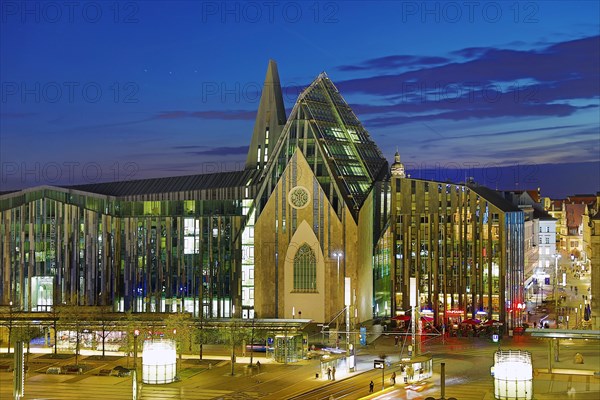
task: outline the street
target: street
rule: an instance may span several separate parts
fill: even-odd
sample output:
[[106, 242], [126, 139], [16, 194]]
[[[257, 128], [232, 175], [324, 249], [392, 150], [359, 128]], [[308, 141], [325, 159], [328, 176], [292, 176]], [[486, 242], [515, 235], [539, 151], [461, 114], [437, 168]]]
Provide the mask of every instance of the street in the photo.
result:
[[[207, 349], [207, 359], [200, 361], [197, 356], [186, 356], [179, 367], [180, 381], [165, 385], [142, 385], [140, 399], [331, 399], [358, 399], [363, 397], [383, 399], [424, 399], [429, 396], [440, 398], [440, 362], [446, 365], [446, 398], [453, 397], [462, 400], [493, 399], [493, 379], [490, 373], [494, 351], [498, 349], [522, 349], [532, 352], [533, 368], [540, 370], [534, 377], [534, 398], [566, 398], [569, 389], [573, 399], [599, 398], [600, 392], [600, 379], [591, 373], [600, 370], [600, 348], [597, 341], [561, 341], [560, 361], [552, 363], [556, 374], [546, 374], [548, 363], [548, 348], [546, 339], [535, 339], [526, 335], [507, 338], [496, 344], [485, 338], [447, 338], [443, 344], [439, 337], [423, 343], [423, 351], [433, 355], [433, 377], [425, 383], [405, 387], [398, 364], [401, 347], [395, 347], [393, 335], [384, 335], [359, 353], [356, 372], [339, 371], [334, 382], [321, 375], [317, 379], [314, 373], [319, 372], [319, 359], [305, 360], [287, 365], [273, 363], [256, 353], [253, 357], [261, 362], [260, 372], [246, 367], [249, 361], [249, 357], [238, 357], [234, 375], [230, 375], [230, 366], [224, 351], [222, 355], [215, 354], [226, 350], [221, 348]], [[49, 375], [44, 372], [51, 366], [67, 365], [73, 358], [53, 359], [50, 354], [30, 354], [30, 368], [25, 383], [25, 399], [88, 399], [102, 397], [109, 399], [132, 399], [132, 377], [98, 376], [102, 370], [109, 370], [116, 365], [125, 365], [127, 356], [114, 356], [103, 360], [90, 355], [82, 361], [90, 367], [84, 375]], [[12, 372], [0, 372], [0, 398], [11, 398]], [[382, 390], [382, 371], [373, 369], [373, 360], [384, 355], [389, 364], [385, 369]], [[575, 365], [572, 358], [577, 351], [582, 354], [585, 361], [583, 365]], [[389, 376], [393, 371], [398, 375], [396, 385], [392, 387]], [[2, 365], [8, 365], [12, 360], [8, 358], [0, 358]], [[369, 394], [369, 382], [374, 381], [374, 394]]]

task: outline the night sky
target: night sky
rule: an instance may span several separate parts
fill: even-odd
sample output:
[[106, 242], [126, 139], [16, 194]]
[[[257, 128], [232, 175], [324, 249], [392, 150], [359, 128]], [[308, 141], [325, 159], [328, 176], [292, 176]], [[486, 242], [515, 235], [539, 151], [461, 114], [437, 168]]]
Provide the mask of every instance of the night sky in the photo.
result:
[[542, 195], [558, 198], [577, 193], [593, 193], [600, 190], [600, 10], [598, 1], [566, 2], [352, 2], [318, 1], [210, 2], [0, 1], [1, 116], [0, 129], [0, 191], [50, 184], [62, 185], [193, 174], [242, 169], [269, 58], [277, 61], [288, 114], [300, 90], [325, 70], [390, 162], [397, 147], [412, 177], [458, 181], [474, 175], [476, 181], [496, 189], [542, 189]]

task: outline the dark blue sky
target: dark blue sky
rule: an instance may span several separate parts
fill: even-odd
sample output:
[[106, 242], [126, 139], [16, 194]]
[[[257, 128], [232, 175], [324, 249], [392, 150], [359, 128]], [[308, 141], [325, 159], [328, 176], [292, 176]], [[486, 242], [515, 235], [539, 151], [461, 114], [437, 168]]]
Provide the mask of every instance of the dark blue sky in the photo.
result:
[[202, 173], [242, 168], [268, 60], [277, 60], [287, 108], [291, 108], [299, 91], [325, 70], [357, 114], [389, 160], [397, 147], [409, 171], [428, 178], [444, 180], [469, 173], [495, 189], [542, 187], [542, 194], [555, 197], [600, 190], [600, 11], [598, 2], [366, 2], [191, 2], [55, 2], [0, 1], [0, 77], [2, 82], [0, 105], [0, 191], [44, 184], [64, 184]]

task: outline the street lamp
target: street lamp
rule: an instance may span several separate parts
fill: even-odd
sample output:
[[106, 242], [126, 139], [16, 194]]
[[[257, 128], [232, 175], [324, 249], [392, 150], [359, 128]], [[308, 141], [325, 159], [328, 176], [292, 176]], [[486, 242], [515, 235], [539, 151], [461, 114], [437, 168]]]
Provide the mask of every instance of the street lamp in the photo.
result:
[[140, 333], [140, 331], [139, 329], [135, 329], [134, 332], [134, 353], [133, 368], [136, 372], [137, 370], [137, 340]]
[[340, 251], [338, 252], [334, 252], [333, 255], [335, 257], [337, 257], [337, 276], [338, 282], [339, 284], [340, 268], [340, 259], [343, 255], [344, 254]]
[[555, 305], [555, 312], [557, 318], [558, 306], [557, 290], [558, 278], [558, 261], [561, 257], [561, 255], [557, 253], [552, 256], [555, 260], [555, 269], [554, 282], [553, 293]]
[[337, 279], [336, 283], [338, 286], [338, 300], [339, 302], [340, 290], [344, 291], [343, 286], [343, 285], [340, 284], [340, 259], [343, 255], [344, 254], [340, 251], [332, 253], [334, 254], [332, 255], [337, 258]]
[[[350, 318], [351, 296], [351, 277], [345, 277], [344, 298], [345, 311], [346, 311], [345, 315], [346, 323], [346, 351], [347, 357], [350, 357]], [[353, 365], [349, 366], [353, 368]]]
[[255, 320], [257, 313], [255, 310], [253, 313], [252, 323], [251, 340], [250, 347], [251, 345], [251, 351], [250, 366], [254, 365], [253, 364], [253, 350], [254, 344], [253, 346], [254, 338], [254, 334]]
[[9, 355], [11, 351], [11, 342], [13, 323], [13, 303], [11, 300], [9, 303], [9, 312], [8, 333], [8, 342], [7, 351]]

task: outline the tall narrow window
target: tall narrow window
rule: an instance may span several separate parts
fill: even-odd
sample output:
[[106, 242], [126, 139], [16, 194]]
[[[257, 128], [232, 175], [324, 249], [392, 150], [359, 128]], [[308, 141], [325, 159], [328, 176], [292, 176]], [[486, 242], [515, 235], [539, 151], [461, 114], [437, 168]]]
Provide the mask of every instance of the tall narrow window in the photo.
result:
[[294, 258], [293, 277], [293, 292], [303, 292], [308, 293], [317, 291], [316, 282], [316, 257], [314, 252], [308, 244], [304, 243], [298, 250]]

